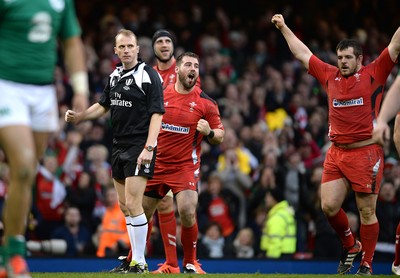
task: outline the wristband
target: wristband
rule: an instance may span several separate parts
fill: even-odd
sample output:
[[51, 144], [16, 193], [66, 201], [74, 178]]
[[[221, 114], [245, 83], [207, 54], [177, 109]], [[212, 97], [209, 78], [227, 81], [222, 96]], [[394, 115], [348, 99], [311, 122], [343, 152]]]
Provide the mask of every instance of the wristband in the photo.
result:
[[80, 71], [78, 72], [72, 73], [70, 76], [70, 81], [74, 94], [84, 95], [86, 96], [89, 94], [88, 77], [86, 72], [84, 71]]
[[215, 135], [214, 131], [211, 129], [209, 134], [206, 136], [210, 139], [212, 139]]

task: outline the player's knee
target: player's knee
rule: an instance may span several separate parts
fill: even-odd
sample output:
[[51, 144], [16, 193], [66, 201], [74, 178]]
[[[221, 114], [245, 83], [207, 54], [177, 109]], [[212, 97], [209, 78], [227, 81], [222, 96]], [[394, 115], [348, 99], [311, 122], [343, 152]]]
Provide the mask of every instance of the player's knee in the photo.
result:
[[31, 186], [32, 182], [33, 181], [36, 174], [35, 168], [34, 167], [26, 166], [22, 166], [17, 169], [12, 171], [14, 173], [10, 176], [13, 178], [18, 182], [16, 184], [22, 185], [26, 185], [24, 184]]
[[375, 218], [375, 208], [373, 207], [364, 207], [359, 209], [360, 217], [361, 222], [364, 223], [368, 223], [373, 219]]
[[170, 196], [166, 196], [158, 203], [157, 208], [158, 212], [163, 214], [171, 212], [174, 210], [173, 203], [173, 198], [169, 197]]
[[335, 215], [339, 212], [340, 208], [330, 203], [324, 202], [322, 202], [321, 206], [322, 210], [327, 217], [331, 217]]
[[182, 224], [187, 227], [190, 226], [191, 226], [195, 223], [196, 219], [196, 209], [189, 205], [185, 206], [182, 206], [179, 210], [179, 214]]
[[122, 211], [125, 216], [129, 215], [126, 205], [124, 201], [119, 200], [119, 207], [121, 211]]
[[155, 212], [156, 208], [148, 204], [143, 203], [143, 209], [147, 219], [149, 220], [152, 219], [153, 216]]

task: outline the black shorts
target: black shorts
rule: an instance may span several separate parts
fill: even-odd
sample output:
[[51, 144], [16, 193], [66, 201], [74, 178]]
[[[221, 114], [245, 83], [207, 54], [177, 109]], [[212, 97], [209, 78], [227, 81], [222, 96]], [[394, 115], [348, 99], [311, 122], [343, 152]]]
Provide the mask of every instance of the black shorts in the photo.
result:
[[154, 169], [156, 157], [156, 152], [157, 148], [154, 148], [152, 162], [148, 165], [141, 165], [139, 170], [138, 168], [137, 161], [138, 157], [143, 150], [146, 142], [147, 138], [138, 137], [131, 140], [131, 142], [117, 143], [113, 143], [111, 165], [112, 163], [112, 177], [115, 179], [119, 179], [121, 180], [131, 176], [143, 176], [148, 178], [152, 178], [154, 173]]

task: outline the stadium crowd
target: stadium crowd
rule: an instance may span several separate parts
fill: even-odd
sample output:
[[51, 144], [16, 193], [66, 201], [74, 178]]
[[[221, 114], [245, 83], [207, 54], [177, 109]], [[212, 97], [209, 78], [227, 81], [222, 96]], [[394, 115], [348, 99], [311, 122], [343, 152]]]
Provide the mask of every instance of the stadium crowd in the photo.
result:
[[[224, 142], [216, 147], [204, 141], [203, 148], [198, 213], [200, 234], [198, 258], [215, 258], [230, 257], [245, 258], [280, 257], [280, 253], [270, 256], [263, 243], [268, 212], [267, 196], [272, 195], [278, 202], [285, 201], [293, 207], [296, 230], [294, 258], [338, 258], [342, 245], [321, 211], [319, 193], [324, 155], [329, 146], [326, 95], [316, 80], [310, 76], [292, 56], [284, 40], [270, 21], [271, 16], [278, 11], [283, 14], [297, 36], [307, 43], [318, 58], [336, 65], [335, 44], [343, 38], [356, 38], [363, 43], [364, 63], [372, 61], [388, 43], [400, 20], [395, 14], [400, 5], [395, 1], [281, 1], [247, 1], [229, 7], [221, 1], [163, 1], [131, 1], [117, 0], [110, 3], [98, 1], [75, 1], [78, 15], [82, 27], [89, 74], [91, 103], [97, 101], [117, 61], [113, 54], [114, 36], [120, 28], [131, 29], [139, 38], [140, 58], [150, 65], [154, 64], [151, 35], [160, 28], [170, 30], [176, 37], [178, 46], [175, 52], [193, 51], [201, 57], [201, 81], [203, 91], [217, 101], [226, 132]], [[110, 256], [125, 255], [129, 249], [123, 230], [124, 218], [113, 198], [110, 161], [111, 133], [109, 116], [72, 126], [64, 122], [65, 111], [71, 107], [72, 90], [63, 65], [60, 61], [55, 73], [60, 113], [60, 129], [50, 140], [36, 179], [32, 209], [28, 222], [27, 239], [31, 241], [66, 240], [68, 247], [65, 256]], [[375, 259], [393, 260], [396, 226], [400, 219], [400, 164], [392, 143], [385, 147], [386, 158], [384, 178], [377, 206], [377, 214], [381, 229]], [[147, 249], [147, 257], [164, 255], [159, 232], [155, 222]], [[357, 236], [359, 221], [354, 197], [349, 196], [344, 207], [348, 214], [353, 232]], [[2, 202], [7, 194], [8, 169], [4, 155], [0, 151], [0, 193]], [[389, 88], [398, 70], [396, 66], [386, 83]], [[102, 236], [109, 229], [115, 229], [120, 236]], [[31, 250], [32, 255], [44, 255], [43, 250]], [[119, 212], [122, 216], [103, 217]], [[70, 207], [79, 208], [71, 212]]]

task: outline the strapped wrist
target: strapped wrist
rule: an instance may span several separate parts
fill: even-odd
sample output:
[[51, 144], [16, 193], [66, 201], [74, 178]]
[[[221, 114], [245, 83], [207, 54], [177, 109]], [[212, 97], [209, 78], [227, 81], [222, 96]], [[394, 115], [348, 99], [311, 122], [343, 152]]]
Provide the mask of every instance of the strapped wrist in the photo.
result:
[[212, 139], [215, 135], [214, 131], [211, 129], [209, 134], [206, 136], [210, 139]]
[[85, 95], [85, 96], [89, 95], [88, 78], [87, 73], [84, 71], [80, 71], [78, 72], [72, 73], [70, 76], [70, 81], [74, 94]]

